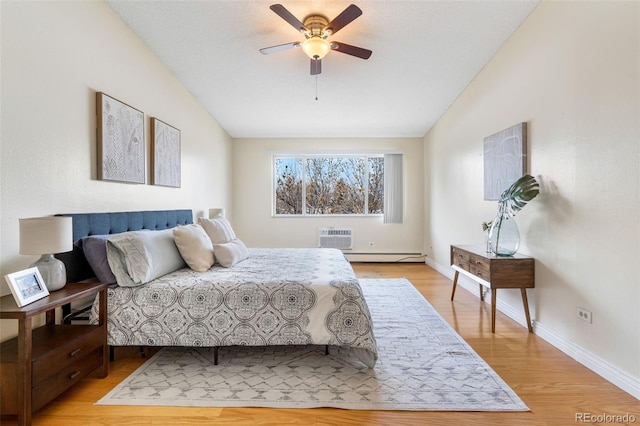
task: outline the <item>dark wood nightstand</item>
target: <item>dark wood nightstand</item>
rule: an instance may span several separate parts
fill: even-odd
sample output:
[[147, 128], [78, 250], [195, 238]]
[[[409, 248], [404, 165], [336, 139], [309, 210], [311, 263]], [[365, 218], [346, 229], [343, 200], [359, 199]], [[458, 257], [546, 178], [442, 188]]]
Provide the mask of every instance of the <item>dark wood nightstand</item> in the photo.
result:
[[506, 257], [497, 256], [489, 253], [482, 247], [470, 245], [451, 245], [450, 250], [450, 257], [451, 265], [455, 272], [451, 297], [453, 301], [460, 272], [480, 284], [480, 299], [484, 300], [483, 286], [491, 289], [491, 324], [492, 332], [495, 333], [496, 294], [498, 289], [516, 288], [521, 290], [528, 331], [533, 332], [531, 323], [527, 297], [526, 288], [533, 288], [535, 284], [534, 277], [534, 259], [527, 256], [517, 255]]
[[[69, 283], [63, 288], [42, 299], [22, 307], [17, 306], [12, 295], [0, 297], [0, 319], [17, 319], [19, 327], [18, 336], [0, 344], [0, 386], [2, 390], [0, 398], [1, 415], [18, 415], [18, 425], [30, 425], [32, 414], [95, 370], [100, 378], [108, 376], [107, 315], [107, 285], [100, 283]], [[99, 325], [85, 325], [55, 324], [55, 308], [98, 293], [100, 297]], [[46, 324], [32, 330], [32, 318], [46, 312]]]

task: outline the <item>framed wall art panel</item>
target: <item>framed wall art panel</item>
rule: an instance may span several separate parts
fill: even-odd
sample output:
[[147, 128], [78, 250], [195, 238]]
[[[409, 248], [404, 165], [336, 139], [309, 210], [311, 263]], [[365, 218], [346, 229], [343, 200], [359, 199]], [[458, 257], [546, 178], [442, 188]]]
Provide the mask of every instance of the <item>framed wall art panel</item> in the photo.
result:
[[103, 180], [132, 183], [145, 183], [145, 150], [144, 127], [144, 113], [124, 103], [101, 92], [97, 92], [97, 178]]
[[181, 187], [181, 147], [180, 130], [167, 124], [160, 120], [152, 117], [150, 122], [151, 136], [151, 184], [156, 185], [174, 187]]
[[503, 191], [507, 189], [510, 185], [527, 172], [527, 122], [522, 122], [485, 138], [484, 141], [484, 199], [493, 201], [499, 200]]

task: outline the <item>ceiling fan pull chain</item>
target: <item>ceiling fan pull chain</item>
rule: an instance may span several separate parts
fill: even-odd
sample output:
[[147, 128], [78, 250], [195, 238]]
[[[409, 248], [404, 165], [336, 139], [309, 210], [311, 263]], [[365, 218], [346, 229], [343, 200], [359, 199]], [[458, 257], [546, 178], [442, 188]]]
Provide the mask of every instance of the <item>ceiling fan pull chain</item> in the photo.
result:
[[315, 78], [315, 86], [316, 94], [315, 99], [317, 102], [318, 98], [318, 76], [316, 73]]

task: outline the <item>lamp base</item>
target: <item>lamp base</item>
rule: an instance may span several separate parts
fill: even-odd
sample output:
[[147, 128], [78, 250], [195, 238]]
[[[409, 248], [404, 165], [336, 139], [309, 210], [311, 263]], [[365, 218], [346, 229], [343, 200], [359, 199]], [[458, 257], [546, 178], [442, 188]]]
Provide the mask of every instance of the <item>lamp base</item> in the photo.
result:
[[42, 277], [47, 288], [50, 292], [62, 289], [66, 284], [66, 269], [63, 262], [53, 256], [53, 254], [43, 254], [37, 261], [29, 266], [33, 267], [37, 267]]

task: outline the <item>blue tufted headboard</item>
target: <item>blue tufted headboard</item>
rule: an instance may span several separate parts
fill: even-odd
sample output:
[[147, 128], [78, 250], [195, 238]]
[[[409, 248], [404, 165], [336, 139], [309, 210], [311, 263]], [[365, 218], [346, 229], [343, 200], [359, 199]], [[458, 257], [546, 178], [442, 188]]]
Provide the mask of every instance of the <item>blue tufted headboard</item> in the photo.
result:
[[[144, 229], [157, 230], [172, 228], [178, 225], [184, 225], [193, 223], [193, 210], [184, 209], [182, 210], [140, 211], [124, 212], [98, 213], [59, 214], [59, 216], [72, 216], [73, 238], [74, 242], [91, 235], [104, 235], [113, 234]], [[64, 262], [67, 270], [67, 281], [74, 282], [93, 277], [94, 273], [85, 258], [81, 248], [75, 246], [71, 252], [57, 254], [56, 257]]]

